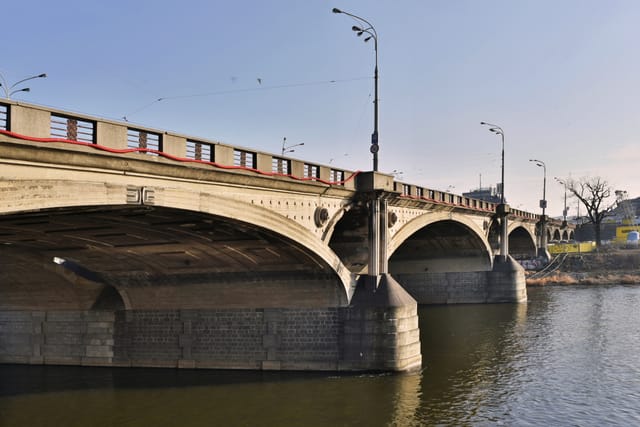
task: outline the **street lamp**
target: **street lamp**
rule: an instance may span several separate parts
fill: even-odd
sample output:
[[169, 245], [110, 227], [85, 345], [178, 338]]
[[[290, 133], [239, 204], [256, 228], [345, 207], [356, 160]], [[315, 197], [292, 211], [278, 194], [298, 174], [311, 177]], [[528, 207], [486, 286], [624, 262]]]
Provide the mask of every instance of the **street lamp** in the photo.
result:
[[46, 72], [41, 74], [32, 76], [21, 80], [9, 86], [6, 81], [3, 75], [0, 73], [0, 86], [3, 89], [6, 99], [10, 99], [13, 94], [20, 92], [30, 92], [30, 88], [26, 87], [26, 88], [13, 89], [18, 85], [26, 81], [38, 78], [47, 78]]
[[539, 255], [544, 256], [548, 258], [546, 253], [547, 245], [546, 222], [546, 217], [545, 212], [547, 204], [546, 197], [546, 165], [543, 161], [535, 159], [528, 160], [535, 163], [539, 167], [543, 167], [543, 196], [541, 201], [540, 199], [540, 206], [542, 209], [542, 215], [540, 223], [541, 225], [541, 231], [540, 242]]
[[489, 123], [485, 122], [481, 122], [480, 125], [490, 126], [489, 131], [501, 136], [502, 145], [501, 160], [501, 204], [505, 204], [504, 189], [504, 133], [503, 129], [499, 126]]
[[304, 145], [304, 143], [300, 143], [288, 146], [286, 146], [286, 137], [283, 138], [282, 148], [281, 152], [283, 157], [286, 153], [290, 153], [296, 151], [292, 148]]
[[507, 216], [509, 212], [509, 207], [505, 204], [504, 181], [504, 131], [500, 126], [485, 122], [480, 122], [481, 125], [485, 126], [489, 126], [489, 131], [501, 136], [502, 147], [501, 160], [501, 201], [498, 207], [497, 212], [501, 225], [500, 252], [500, 259], [504, 262], [506, 262], [508, 257], [508, 231]]
[[539, 205], [542, 209], [542, 213], [543, 217], [544, 217], [547, 204], [546, 197], [546, 164], [542, 161], [534, 159], [530, 159], [529, 161], [535, 163], [538, 167], [542, 167], [543, 169], [543, 197]]
[[566, 183], [557, 177], [553, 178], [559, 183], [564, 186], [564, 199], [563, 218], [562, 227], [566, 227], [567, 225], [567, 215], [568, 211], [567, 204], [567, 187]]
[[352, 29], [358, 37], [359, 37], [366, 33], [368, 36], [364, 38], [364, 42], [368, 42], [372, 38], [374, 41], [375, 60], [374, 79], [374, 130], [371, 137], [371, 142], [370, 151], [373, 155], [373, 168], [374, 172], [378, 171], [378, 153], [379, 149], [378, 140], [378, 36], [376, 31], [372, 24], [363, 18], [333, 7], [332, 12], [338, 14], [344, 14], [358, 20], [367, 25], [362, 27], [356, 26], [352, 26]]

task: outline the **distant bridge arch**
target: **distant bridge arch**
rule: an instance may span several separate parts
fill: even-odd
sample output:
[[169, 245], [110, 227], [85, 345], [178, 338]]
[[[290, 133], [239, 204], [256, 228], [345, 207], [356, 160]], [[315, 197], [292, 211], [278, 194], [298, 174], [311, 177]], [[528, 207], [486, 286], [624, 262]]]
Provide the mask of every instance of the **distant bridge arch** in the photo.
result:
[[487, 270], [491, 269], [492, 261], [492, 251], [484, 231], [477, 223], [468, 216], [454, 212], [432, 212], [420, 216], [408, 222], [393, 235], [389, 245], [389, 271], [400, 270], [405, 272], [426, 271], [466, 271]]
[[534, 258], [537, 253], [535, 236], [530, 228], [517, 223], [509, 224], [508, 236], [509, 234], [509, 252], [515, 259], [530, 258]]

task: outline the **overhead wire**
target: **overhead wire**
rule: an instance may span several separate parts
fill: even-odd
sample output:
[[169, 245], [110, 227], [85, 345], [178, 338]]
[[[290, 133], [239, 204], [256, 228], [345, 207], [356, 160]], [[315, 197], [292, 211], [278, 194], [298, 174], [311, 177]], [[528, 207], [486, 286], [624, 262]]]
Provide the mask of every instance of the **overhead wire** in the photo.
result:
[[146, 109], [159, 102], [171, 100], [191, 98], [201, 97], [216, 96], [239, 93], [253, 92], [287, 88], [324, 85], [329, 84], [344, 83], [371, 79], [374, 77], [354, 77], [356, 78], [326, 80], [309, 82], [305, 82], [266, 86], [261, 85], [261, 79], [259, 79], [259, 87], [239, 89], [235, 89], [223, 90], [183, 95], [177, 95], [160, 97], [122, 116], [122, 117], [126, 122], [130, 116]]

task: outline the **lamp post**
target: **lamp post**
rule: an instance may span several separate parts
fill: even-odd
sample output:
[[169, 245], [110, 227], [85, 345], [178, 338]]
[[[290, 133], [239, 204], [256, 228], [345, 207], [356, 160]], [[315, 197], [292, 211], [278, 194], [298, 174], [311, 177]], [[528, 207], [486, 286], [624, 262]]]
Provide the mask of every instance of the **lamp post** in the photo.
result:
[[482, 121], [480, 124], [484, 126], [489, 126], [489, 131], [493, 133], [501, 136], [502, 149], [501, 152], [501, 187], [500, 204], [497, 210], [498, 217], [500, 218], [501, 224], [500, 253], [500, 259], [506, 263], [508, 256], [508, 231], [507, 216], [509, 212], [509, 206], [505, 203], [504, 180], [504, 131], [500, 126]]
[[372, 24], [363, 18], [341, 10], [333, 7], [332, 12], [338, 14], [345, 14], [367, 25], [362, 27], [354, 26], [351, 29], [357, 33], [355, 34], [359, 37], [366, 33], [369, 36], [364, 38], [364, 42], [368, 42], [372, 38], [374, 41], [375, 60], [374, 79], [374, 129], [371, 138], [371, 142], [370, 151], [373, 155], [373, 171], [378, 172], [378, 153], [379, 149], [378, 140], [378, 36], [376, 31]]
[[288, 146], [286, 146], [286, 137], [284, 137], [283, 140], [281, 154], [283, 157], [286, 153], [290, 153], [296, 151], [292, 148], [304, 145], [304, 143], [300, 143]]
[[545, 213], [547, 204], [546, 197], [546, 165], [543, 161], [535, 159], [530, 159], [529, 162], [534, 162], [537, 166], [543, 168], [543, 196], [540, 202], [540, 206], [542, 209], [542, 215], [540, 223], [541, 225], [541, 231], [539, 253], [538, 255], [546, 257], [548, 260], [547, 249], [547, 242], [546, 221], [546, 217]]
[[46, 72], [41, 74], [32, 76], [21, 80], [9, 86], [6, 80], [2, 74], [0, 74], [0, 86], [3, 89], [6, 99], [10, 99], [13, 94], [20, 92], [31, 92], [29, 87], [14, 89], [16, 86], [26, 81], [38, 78], [47, 78]]
[[538, 167], [542, 167], [543, 169], [543, 197], [539, 204], [542, 209], [542, 214], [544, 217], [547, 204], [546, 197], [546, 164], [542, 161], [534, 159], [530, 159], [529, 161], [535, 163]]
[[501, 154], [501, 192], [500, 190], [501, 196], [501, 204], [505, 204], [504, 189], [504, 133], [503, 129], [499, 126], [489, 123], [485, 122], [481, 122], [480, 125], [490, 126], [489, 131], [501, 136], [502, 147]]
[[556, 177], [553, 178], [559, 183], [564, 186], [564, 198], [563, 219], [562, 226], [564, 229], [567, 225], [567, 215], [568, 211], [567, 204], [567, 187], [565, 182], [560, 179]]

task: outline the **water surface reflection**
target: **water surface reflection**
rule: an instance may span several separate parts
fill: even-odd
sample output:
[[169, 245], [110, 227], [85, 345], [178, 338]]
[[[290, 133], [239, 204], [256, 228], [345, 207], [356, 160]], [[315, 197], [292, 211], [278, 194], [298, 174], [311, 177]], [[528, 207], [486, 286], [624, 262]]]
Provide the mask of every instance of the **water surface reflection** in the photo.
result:
[[281, 426], [285, 425], [330, 426], [514, 425], [640, 425], [640, 343], [638, 339], [640, 331], [640, 287], [610, 286], [529, 289], [529, 304], [434, 306], [420, 308], [420, 322], [424, 370], [420, 373], [408, 375], [341, 375], [322, 373], [295, 373], [85, 368], [0, 365], [0, 426]]

